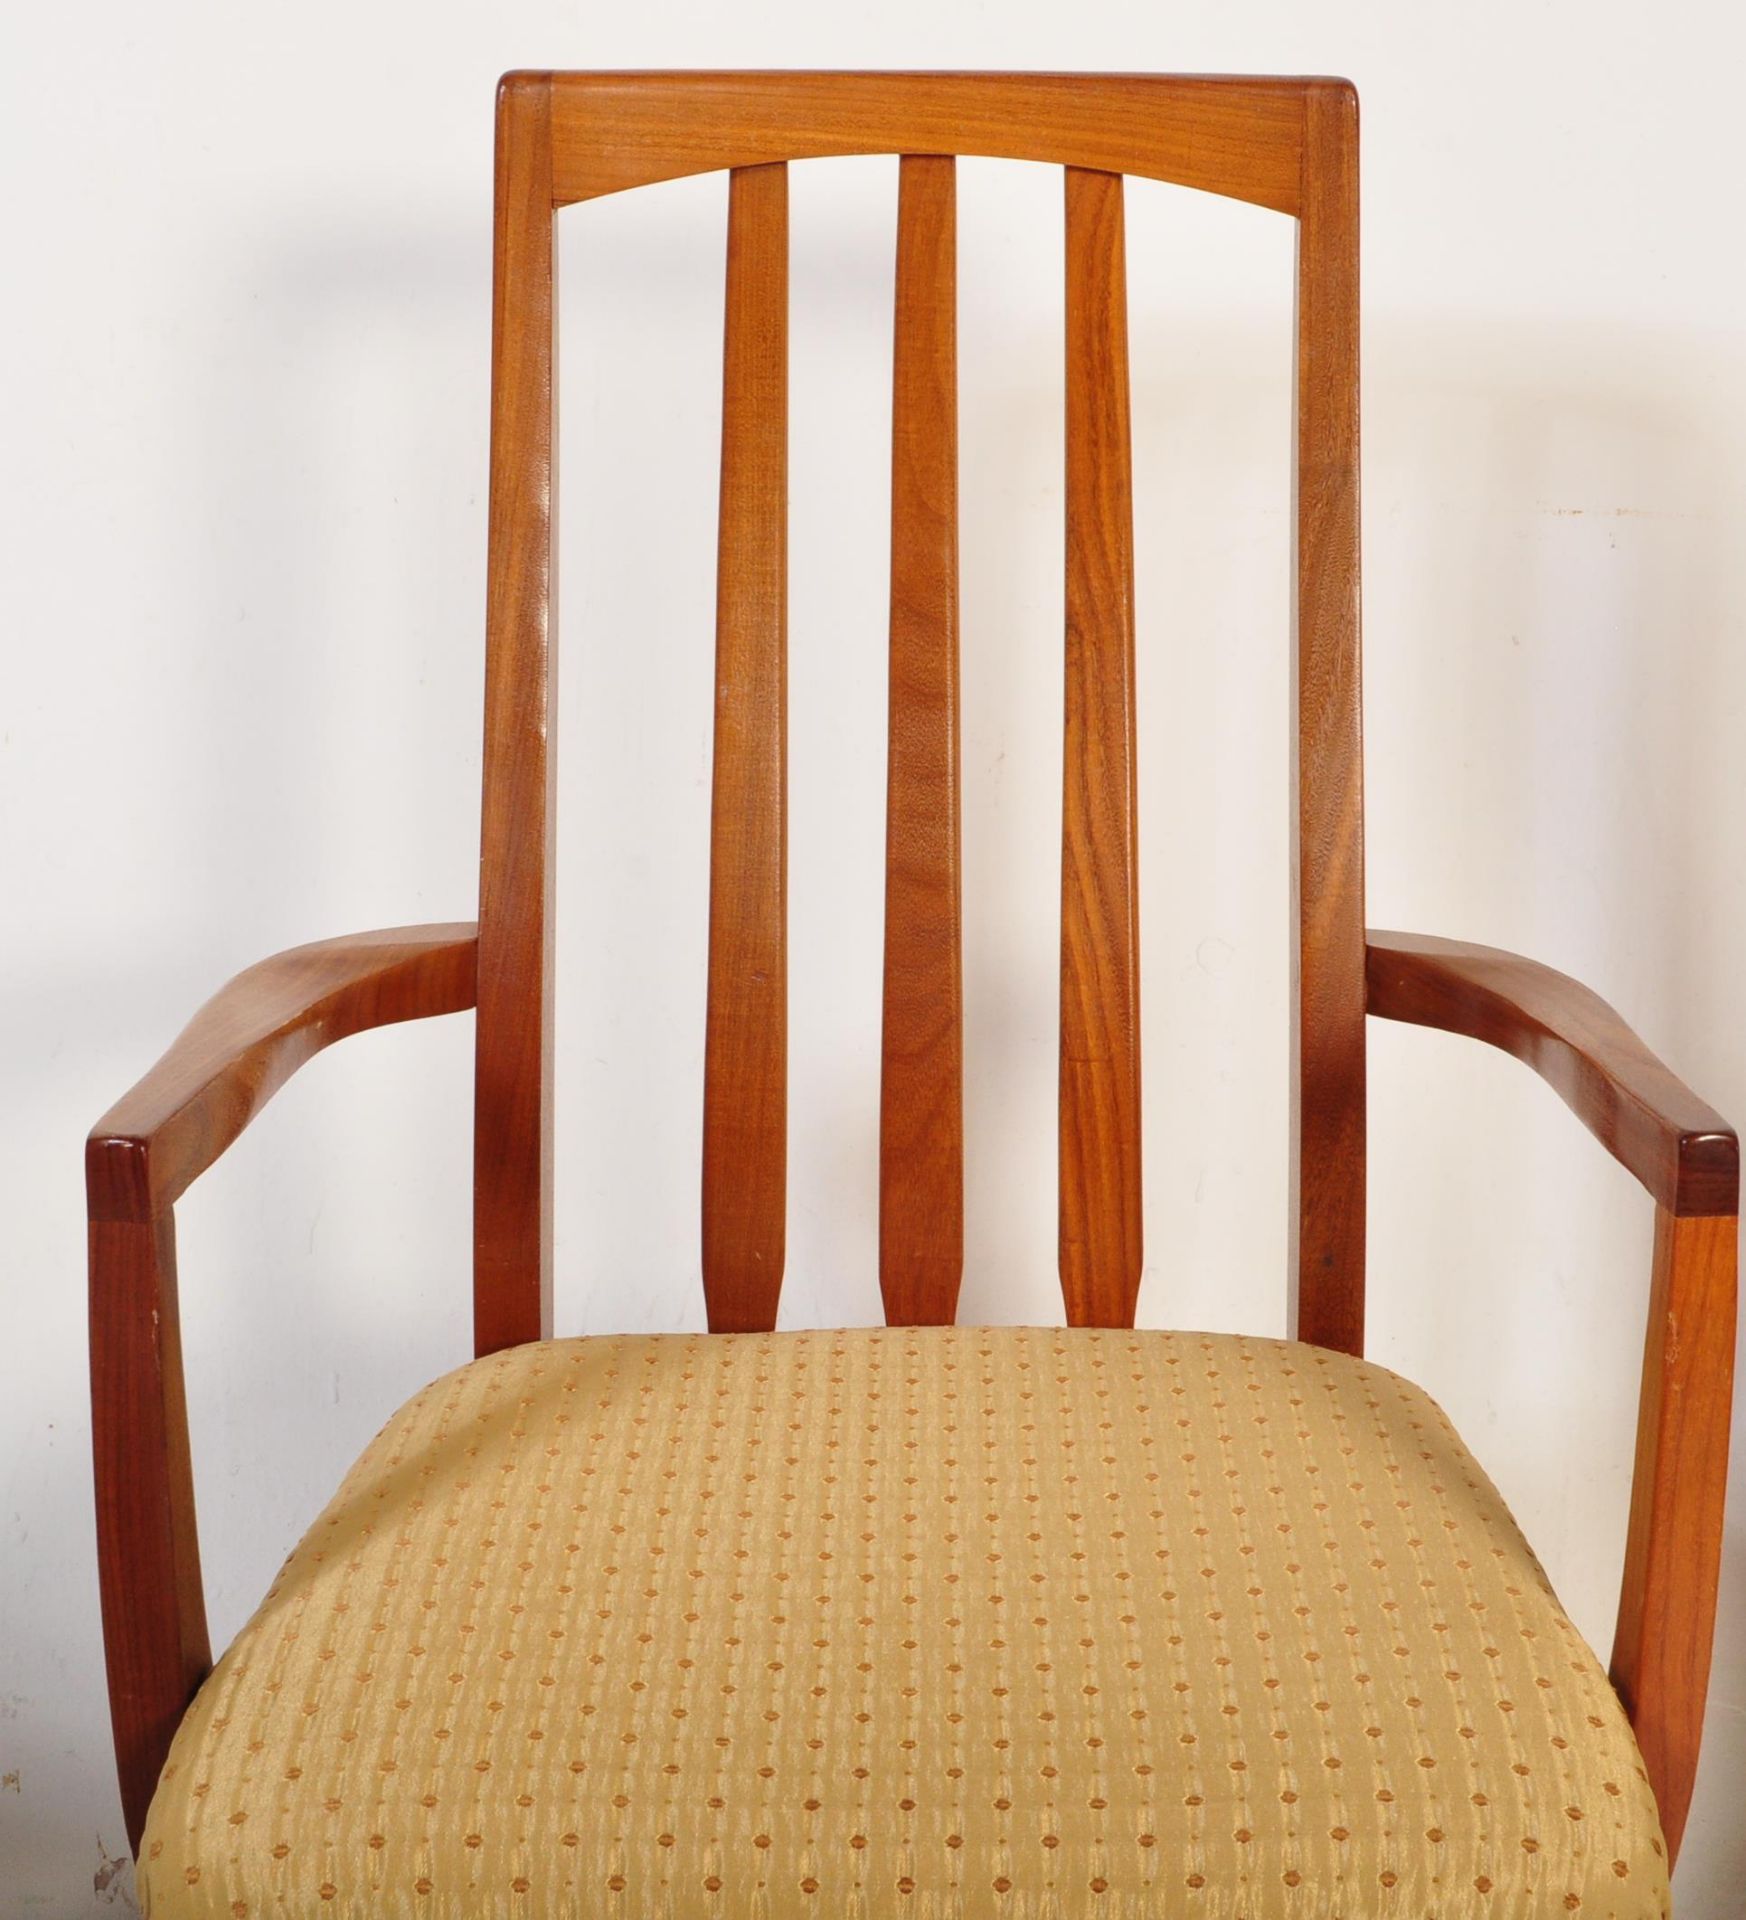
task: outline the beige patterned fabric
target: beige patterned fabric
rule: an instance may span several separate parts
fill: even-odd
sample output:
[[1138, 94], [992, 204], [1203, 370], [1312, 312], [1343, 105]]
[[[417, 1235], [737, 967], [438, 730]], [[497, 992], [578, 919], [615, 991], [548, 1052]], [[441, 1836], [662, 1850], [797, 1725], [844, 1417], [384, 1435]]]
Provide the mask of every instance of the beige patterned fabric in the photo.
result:
[[527, 1346], [460, 1369], [417, 1396], [373, 1442], [190, 1709], [152, 1806], [139, 1878], [148, 1915], [552, 1920], [1444, 1920], [1665, 1915], [1669, 1893], [1657, 1816], [1623, 1712], [1490, 1484], [1425, 1395], [1380, 1367], [1288, 1342], [1153, 1332], [968, 1328], [574, 1340]]

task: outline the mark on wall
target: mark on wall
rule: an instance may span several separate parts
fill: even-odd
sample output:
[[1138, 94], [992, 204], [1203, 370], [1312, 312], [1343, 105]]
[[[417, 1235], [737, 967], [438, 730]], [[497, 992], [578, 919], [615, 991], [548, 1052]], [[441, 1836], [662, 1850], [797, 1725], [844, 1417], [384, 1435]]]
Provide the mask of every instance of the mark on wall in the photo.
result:
[[132, 1889], [129, 1857], [125, 1853], [110, 1857], [99, 1833], [96, 1840], [100, 1864], [93, 1878], [93, 1892], [98, 1899], [111, 1904], [119, 1902], [127, 1912], [138, 1912]]

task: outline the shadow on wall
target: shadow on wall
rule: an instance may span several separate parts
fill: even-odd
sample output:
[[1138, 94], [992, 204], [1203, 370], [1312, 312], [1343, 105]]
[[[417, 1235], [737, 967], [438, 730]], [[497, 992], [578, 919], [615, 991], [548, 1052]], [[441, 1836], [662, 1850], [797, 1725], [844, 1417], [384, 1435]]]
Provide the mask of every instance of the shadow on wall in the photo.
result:
[[[1648, 1041], [1724, 1111], [1746, 1117], [1746, 1046], [1727, 1010], [1746, 819], [1730, 790], [1731, 745], [1743, 675], [1738, 626], [1746, 569], [1728, 532], [1744, 483], [1708, 403], [1721, 373], [1671, 340], [1611, 333], [1590, 338], [1473, 326], [1424, 333], [1373, 326], [1368, 343], [1366, 657], [1370, 919], [1516, 947], [1582, 978], [1616, 1003]], [[1495, 1343], [1532, 1352], [1545, 1300], [1509, 1281], [1507, 1261], [1495, 1296], [1474, 1300], [1471, 1281], [1419, 1301], [1428, 1353], [1469, 1343], [1476, 1359]], [[1438, 1260], [1483, 1275], [1473, 1236], [1496, 1217], [1460, 1179], [1439, 1184], [1425, 1225]], [[1568, 1191], [1532, 1176], [1528, 1156], [1506, 1202], [1539, 1233], [1581, 1233]], [[1573, 1303], [1612, 1343], [1629, 1339], [1634, 1396], [1643, 1277], [1631, 1268], [1628, 1312], [1616, 1318]], [[1644, 1227], [1647, 1205], [1623, 1179], [1609, 1183]]]
[[[204, 703], [189, 712], [186, 748], [204, 783], [189, 792], [188, 846], [235, 846], [253, 828], [267, 853], [243, 883], [294, 941], [316, 937], [351, 909], [361, 926], [462, 912], [476, 890], [489, 330], [489, 234], [483, 215], [470, 235], [449, 224], [413, 230], [399, 208], [288, 232], [251, 226], [209, 271], [247, 310], [215, 312], [199, 373], [208, 501], [182, 530], [191, 636], [199, 656]], [[239, 902], [231, 886], [193, 904], [221, 946], [229, 937]]]

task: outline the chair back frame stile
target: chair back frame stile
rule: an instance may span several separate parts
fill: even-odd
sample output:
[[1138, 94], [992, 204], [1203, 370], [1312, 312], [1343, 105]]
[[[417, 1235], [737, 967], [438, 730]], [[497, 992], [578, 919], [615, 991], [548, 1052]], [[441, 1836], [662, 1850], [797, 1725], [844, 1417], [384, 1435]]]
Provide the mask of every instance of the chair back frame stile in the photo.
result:
[[556, 673], [556, 259], [550, 82], [512, 75], [499, 88], [496, 150], [491, 431], [475, 1102], [474, 1287], [475, 1352], [481, 1355], [550, 1335], [552, 1309], [554, 860]]
[[1363, 1347], [1365, 962], [1359, 693], [1357, 97], [1345, 81], [969, 74], [515, 73], [499, 89], [486, 717], [478, 965], [475, 1326], [479, 1354], [551, 1334], [552, 880], [556, 659], [555, 215], [566, 204], [713, 169], [730, 172], [703, 1178], [703, 1278], [711, 1328], [773, 1327], [782, 1277], [786, 1121], [786, 165], [811, 156], [880, 152], [900, 156], [893, 419], [891, 661], [880, 1187], [880, 1281], [892, 1323], [951, 1322], [963, 1263], [954, 164], [960, 154], [1042, 161], [1065, 169], [1068, 328], [1066, 734], [1062, 861], [1060, 1269], [1069, 1322], [1132, 1326], [1142, 1264], [1132, 506], [1121, 177], [1129, 172], [1259, 204], [1296, 218], [1293, 829], [1292, 1319], [1301, 1338], [1356, 1353]]

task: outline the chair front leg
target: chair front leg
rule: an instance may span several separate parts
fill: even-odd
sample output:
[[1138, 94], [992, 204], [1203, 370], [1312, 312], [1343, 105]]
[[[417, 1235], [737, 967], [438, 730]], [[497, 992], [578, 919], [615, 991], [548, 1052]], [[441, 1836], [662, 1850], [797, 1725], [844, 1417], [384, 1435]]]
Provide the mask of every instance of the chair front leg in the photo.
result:
[[173, 1218], [166, 1211], [140, 1220], [92, 1220], [89, 1231], [93, 1429], [100, 1586], [114, 1736], [126, 1829], [135, 1854], [171, 1738], [212, 1664], [198, 1546], [178, 1312]]
[[1712, 1648], [1721, 1555], [1735, 1346], [1737, 1217], [1679, 1215], [1657, 1206], [1653, 1270], [1625, 1566], [1610, 1676], [1628, 1712], [1655, 1792], [1671, 1857], [1676, 1857], [1692, 1795]]

